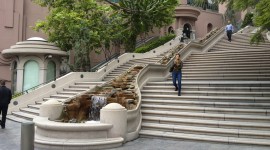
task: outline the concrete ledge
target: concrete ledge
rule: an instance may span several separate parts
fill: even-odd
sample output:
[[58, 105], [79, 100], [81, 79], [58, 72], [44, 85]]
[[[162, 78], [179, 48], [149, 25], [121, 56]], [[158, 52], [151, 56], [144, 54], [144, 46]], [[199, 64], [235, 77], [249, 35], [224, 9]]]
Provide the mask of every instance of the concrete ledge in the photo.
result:
[[66, 131], [81, 131], [98, 130], [107, 130], [113, 127], [112, 126], [111, 124], [98, 123], [100, 122], [92, 123], [66, 123], [51, 121], [46, 117], [35, 117], [33, 120], [33, 121], [38, 128], [48, 129], [49, 130]]
[[61, 150], [65, 149], [72, 150], [76, 150], [80, 149], [81, 150], [100, 149], [114, 148], [117, 147], [122, 146], [122, 144], [124, 140], [123, 138], [110, 138], [90, 139], [63, 139], [49, 138], [40, 136], [36, 136], [35, 139], [35, 147], [40, 149], [43, 150], [49, 150], [47, 149], [54, 150]]

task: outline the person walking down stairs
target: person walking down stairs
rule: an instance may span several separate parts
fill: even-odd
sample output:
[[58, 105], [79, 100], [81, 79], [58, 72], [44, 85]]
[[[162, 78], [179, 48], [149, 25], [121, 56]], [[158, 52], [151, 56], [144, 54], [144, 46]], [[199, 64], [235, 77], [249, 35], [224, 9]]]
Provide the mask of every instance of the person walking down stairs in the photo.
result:
[[230, 21], [228, 21], [228, 25], [226, 26], [225, 30], [227, 34], [228, 40], [229, 41], [231, 42], [231, 39], [233, 31], [233, 26]]
[[2, 80], [0, 82], [0, 111], [2, 114], [2, 120], [0, 120], [1, 128], [4, 129], [5, 127], [6, 117], [8, 109], [8, 106], [10, 102], [12, 97], [11, 90], [5, 86], [5, 82], [6, 81]]
[[[174, 60], [173, 64], [170, 69], [170, 72], [172, 72], [172, 76], [173, 84], [175, 87], [175, 91], [178, 91], [178, 96], [181, 96], [181, 86], [182, 72], [183, 62], [181, 61], [180, 54], [176, 54], [175, 56], [175, 60]], [[178, 84], [177, 86], [176, 79], [178, 83]]]

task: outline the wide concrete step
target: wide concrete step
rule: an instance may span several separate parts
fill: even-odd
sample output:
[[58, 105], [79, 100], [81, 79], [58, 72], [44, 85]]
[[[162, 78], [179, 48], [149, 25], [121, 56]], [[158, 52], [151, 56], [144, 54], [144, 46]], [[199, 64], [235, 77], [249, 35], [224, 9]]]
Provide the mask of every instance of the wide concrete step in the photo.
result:
[[85, 85], [89, 86], [94, 85], [99, 85], [104, 83], [104, 81], [98, 81], [96, 82], [76, 82], [75, 85]]
[[[214, 52], [219, 51], [219, 52], [224, 51], [240, 51], [245, 49], [239, 48], [230, 49], [228, 50], [229, 49], [225, 47], [223, 48], [212, 48], [208, 51], [210, 52]], [[246, 49], [253, 50], [251, 51], [258, 50], [266, 50], [266, 48], [255, 48], [257, 49], [253, 48], [254, 49], [248, 48], [244, 48]]]
[[231, 108], [255, 109], [262, 109], [266, 110], [266, 114], [264, 115], [269, 115], [270, 113], [269, 111], [267, 111], [270, 107], [270, 103], [263, 103], [245, 102], [233, 102], [235, 101], [228, 102], [210, 101], [208, 101], [204, 100], [204, 101], [196, 99], [192, 100], [174, 99], [165, 99], [167, 100], [159, 99], [152, 99], [150, 98], [146, 99], [146, 98], [142, 100], [143, 104], [154, 104], [165, 105], [184, 106], [190, 106], [194, 107], [197, 106], [206, 107], [225, 108]]
[[255, 56], [262, 56], [264, 54], [269, 55], [270, 51], [270, 49], [256, 50], [249, 49], [247, 50], [231, 51], [227, 50], [229, 51], [211, 52], [195, 52], [190, 55], [190, 57], [198, 58], [211, 57], [221, 57], [221, 58], [226, 56], [231, 57], [250, 56], [254, 55]]
[[39, 115], [39, 110], [38, 109], [26, 108], [20, 108], [20, 111], [31, 114], [38, 115]]
[[78, 94], [82, 92], [74, 91], [60, 91], [62, 92], [57, 92], [57, 94], [64, 95], [73, 95], [73, 96]]
[[217, 42], [219, 43], [214, 46], [216, 48], [222, 48], [226, 47], [227, 49], [229, 46], [229, 49], [239, 48], [240, 50], [240, 48], [244, 49], [253, 48], [268, 48], [268, 47], [270, 44], [262, 43], [258, 45], [253, 45], [255, 44], [251, 45], [252, 44], [244, 42], [242, 43], [237, 43], [236, 41], [228, 43], [229, 42], [222, 42], [223, 40], [221, 42]]
[[18, 117], [14, 115], [7, 115], [6, 118], [13, 121], [21, 123], [26, 123], [30, 121], [32, 120], [25, 119], [21, 117]]
[[89, 88], [64, 88], [63, 91], [70, 91], [79, 92], [83, 92], [89, 90]]
[[182, 74], [211, 74], [209, 73], [214, 74], [256, 74], [254, 73], [259, 74], [268, 74], [269, 76], [270, 72], [270, 67], [267, 71], [267, 69], [257, 69], [253, 68], [255, 69], [239, 70], [241, 69], [237, 70], [236, 69], [234, 70], [226, 70], [222, 69], [218, 70], [213, 69], [209, 70], [198, 70], [192, 69], [194, 70], [184, 69], [182, 70]]
[[35, 109], [39, 110], [41, 105], [34, 104], [36, 105], [28, 105], [29, 108]]
[[261, 64], [265, 63], [269, 63], [270, 62], [269, 58], [256, 58], [252, 59], [254, 58], [246, 59], [237, 59], [228, 58], [224, 59], [217, 59], [215, 60], [209, 59], [194, 61], [186, 61], [185, 60], [184, 65], [189, 64], [202, 64], [200, 63], [207, 64], [221, 64], [219, 63], [228, 64], [240, 64], [238, 63], [247, 64], [256, 64], [261, 63]]
[[64, 98], [56, 97], [46, 97], [42, 99], [44, 101], [36, 101], [36, 104], [43, 104], [40, 102], [44, 102], [52, 99], [55, 100], [60, 101], [58, 102], [63, 102], [67, 100], [69, 98], [62, 97]]
[[70, 98], [75, 96], [73, 95], [65, 95], [61, 94], [63, 95], [59, 94], [54, 94], [56, 95], [52, 95], [49, 97], [54, 98], [64, 99], [67, 98], [65, 99]]
[[147, 116], [152, 116], [167, 117], [186, 118], [193, 118], [198, 119], [202, 118], [208, 120], [216, 120], [233, 121], [237, 121], [241, 122], [242, 121], [251, 122], [255, 122], [270, 123], [270, 116], [255, 115], [251, 115], [247, 114], [247, 115], [236, 114], [232, 114], [214, 113], [207, 113], [201, 112], [203, 113], [197, 112], [186, 112], [174, 111], [156, 110], [143, 110], [145, 109], [141, 110], [142, 114], [146, 115]]
[[[222, 43], [223, 44], [231, 43], [232, 44], [238, 44], [236, 43], [241, 44], [247, 44], [251, 45], [251, 44], [250, 41], [250, 40], [252, 36], [248, 36], [244, 37], [244, 36], [233, 35], [232, 37], [232, 41], [230, 43], [227, 39], [227, 37], [225, 37], [218, 42], [218, 44]], [[267, 45], [269, 42], [267, 40], [265, 42], [261, 42], [257, 45]], [[256, 45], [257, 44], [252, 44], [252, 45]]]
[[253, 51], [249, 50], [247, 51], [230, 51], [214, 52], [198, 53], [193, 53], [186, 59], [199, 59], [212, 58], [216, 58], [233, 57], [249, 57], [254, 55], [255, 57], [260, 56], [269, 56], [270, 52], [270, 50], [255, 50]]
[[242, 115], [244, 114], [255, 115], [266, 116], [270, 116], [270, 106], [269, 109], [260, 109], [238, 108], [228, 108], [216, 107], [198, 106], [184, 106], [168, 104], [162, 105], [164, 104], [145, 104], [143, 103], [141, 107], [142, 107], [142, 110], [152, 110], [161, 111], [165, 111], [172, 112], [170, 111], [179, 112], [185, 112], [208, 113], [227, 114], [233, 114], [238, 115], [238, 114]]
[[247, 138], [229, 137], [216, 136], [204, 135], [193, 134], [181, 133], [174, 133], [170, 132], [145, 130], [141, 130], [140, 133], [140, 137], [151, 137], [151, 138], [155, 137], [160, 138], [164, 138], [168, 139], [168, 138], [176, 140], [176, 139], [185, 140], [195, 140], [202, 141], [215, 142], [219, 142], [229, 144], [240, 144], [265, 145], [269, 146], [270, 144], [270, 140], [266, 139], [253, 139]]
[[270, 67], [268, 63], [261, 63], [257, 62], [251, 63], [241, 63], [235, 64], [227, 62], [225, 63], [213, 63], [191, 64], [184, 64], [183, 69], [183, 70], [188, 69], [204, 69], [202, 70], [209, 69], [217, 69], [219, 68], [225, 70], [223, 69], [229, 70], [233, 70], [237, 69], [242, 70], [250, 69], [254, 69], [255, 67], [260, 70], [265, 69], [269, 69], [269, 67]]
[[[269, 97], [270, 100], [270, 91], [264, 92], [253, 92], [249, 91], [245, 92], [231, 91], [198, 91], [188, 90], [184, 88], [181, 89], [181, 94], [184, 95], [188, 95], [205, 96], [234, 96], [251, 97], [249, 96], [258, 97]], [[141, 90], [141, 93], [144, 95], [153, 95], [157, 94], [162, 95], [174, 95], [178, 93], [178, 91], [170, 90], [169, 90], [166, 88], [158, 90]]]
[[260, 76], [252, 76], [242, 77], [241, 75], [239, 76], [232, 76], [216, 77], [211, 77], [207, 76], [203, 77], [187, 77], [183, 76], [182, 79], [183, 80], [191, 81], [194, 80], [198, 81], [211, 80], [229, 80], [229, 81], [233, 80], [248, 81], [269, 81], [270, 79], [270, 77]]
[[69, 88], [77, 88], [81, 89], [81, 88], [85, 89], [89, 89], [94, 87], [94, 85], [70, 85]]
[[182, 70], [183, 73], [188, 72], [215, 72], [213, 73], [218, 72], [249, 72], [247, 71], [254, 72], [268, 72], [269, 68], [268, 66], [262, 66], [259, 64], [256, 66], [252, 66], [248, 65], [250, 66], [245, 65], [244, 67], [226, 67], [228, 68], [220, 67], [213, 66], [211, 67], [202, 67], [204, 66], [200, 67], [199, 66], [189, 67], [185, 66]]
[[142, 98], [145, 99], [153, 99], [162, 100], [160, 99], [167, 100], [173, 99], [178, 100], [195, 100], [208, 101], [225, 102], [248, 102], [261, 103], [266, 103], [270, 102], [270, 98], [268, 97], [244, 97], [238, 96], [240, 97], [234, 96], [204, 96], [184, 95], [180, 96], [174, 95], [165, 95], [158, 94], [154, 95], [142, 95]]
[[261, 55], [243, 55], [227, 56], [229, 55], [221, 56], [210, 56], [204, 55], [200, 57], [196, 56], [198, 57], [193, 56], [189, 57], [185, 62], [196, 61], [194, 62], [198, 61], [202, 61], [215, 60], [232, 60], [239, 59], [243, 60], [256, 59], [269, 59], [270, 57], [270, 53], [269, 55], [267, 54], [263, 54]]
[[[210, 80], [207, 80], [203, 81], [182, 81], [182, 86], [189, 85], [203, 86], [214, 87], [270, 87], [270, 81], [230, 81], [222, 80], [216, 81]], [[172, 85], [172, 80], [165, 80], [167, 81], [151, 82], [147, 82], [147, 85]]]
[[162, 124], [154, 123], [142, 123], [142, 130], [155, 131], [159, 131], [175, 133], [180, 133], [193, 134], [214, 136], [229, 137], [247, 138], [258, 139], [270, 139], [270, 131], [265, 130], [265, 131], [238, 129], [214, 128], [216, 127], [202, 127], [179, 125]]
[[208, 127], [213, 127], [224, 128], [233, 129], [237, 128], [241, 129], [260, 130], [265, 130], [270, 131], [270, 126], [268, 122], [264, 122], [248, 121], [240, 121], [236, 120], [232, 121], [224, 120], [214, 120], [203, 118], [189, 118], [171, 117], [167, 116], [165, 117], [155, 116], [151, 116], [144, 114], [143, 113], [142, 121], [143, 119], [143, 123], [159, 123], [166, 124], [185, 125], [193, 126]]
[[160, 59], [145, 59], [143, 60], [131, 60], [127, 63], [155, 63]]
[[270, 74], [267, 73], [269, 72], [259, 73], [261, 72], [257, 73], [256, 72], [254, 73], [238, 72], [234, 73], [230, 72], [222, 72], [210, 73], [207, 72], [203, 73], [182, 73], [182, 77], [190, 78], [201, 77], [209, 77], [207, 78], [216, 77], [239, 77], [239, 76], [244, 78], [247, 77], [255, 78], [268, 77], [270, 76]]
[[[195, 86], [197, 85], [191, 86], [183, 86], [182, 84], [182, 90], [195, 91], [213, 91], [222, 92], [226, 91], [237, 92], [246, 92], [244, 93], [251, 92], [267, 92], [267, 94], [270, 90], [270, 86], [268, 87], [218, 87], [200, 86]], [[150, 85], [148, 84], [143, 87], [143, 90], [161, 90], [163, 91], [165, 89], [171, 91], [172, 91], [176, 88], [171, 84], [172, 85]]]
[[31, 114], [26, 112], [18, 111], [16, 112], [12, 112], [11, 114], [17, 117], [18, 117], [28, 120], [32, 121], [34, 117], [39, 116], [37, 115]]

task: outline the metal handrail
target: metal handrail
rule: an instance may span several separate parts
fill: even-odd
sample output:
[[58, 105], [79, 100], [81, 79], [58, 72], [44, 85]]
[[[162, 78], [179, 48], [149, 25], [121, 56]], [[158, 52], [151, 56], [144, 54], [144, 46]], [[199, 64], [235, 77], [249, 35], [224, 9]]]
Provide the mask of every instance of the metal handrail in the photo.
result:
[[104, 66], [108, 65], [107, 64], [120, 56], [120, 53], [116, 53], [114, 54], [107, 59], [99, 63], [95, 66], [91, 68], [91, 72], [95, 72]]
[[206, 10], [218, 11], [218, 4], [212, 4], [208, 2], [206, 4], [205, 2], [199, 3], [194, 2], [196, 1], [191, 0], [186, 4], [194, 7], [202, 8], [204, 10], [208, 9]]
[[61, 76], [56, 77], [53, 79], [49, 80], [45, 82], [32, 87], [28, 89], [18, 93], [12, 95], [12, 99], [17, 97], [28, 93], [40, 87], [41, 86], [53, 81], [54, 81], [63, 76], [69, 73], [68, 71], [67, 73], [63, 74], [59, 75]]

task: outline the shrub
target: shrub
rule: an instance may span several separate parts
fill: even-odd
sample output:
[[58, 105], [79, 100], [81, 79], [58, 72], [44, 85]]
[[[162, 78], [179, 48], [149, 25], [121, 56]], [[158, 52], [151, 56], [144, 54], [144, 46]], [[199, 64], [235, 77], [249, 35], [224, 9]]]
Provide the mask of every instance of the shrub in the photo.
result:
[[252, 13], [247, 13], [245, 16], [245, 17], [242, 23], [241, 28], [243, 28], [248, 25], [252, 25], [253, 23], [253, 19], [252, 21], [253, 15]]
[[136, 48], [134, 52], [137, 53], [144, 53], [149, 51], [162, 45], [174, 38], [177, 36], [174, 34], [169, 34], [165, 36], [164, 36], [152, 41], [152, 42], [149, 43], [140, 47]]

